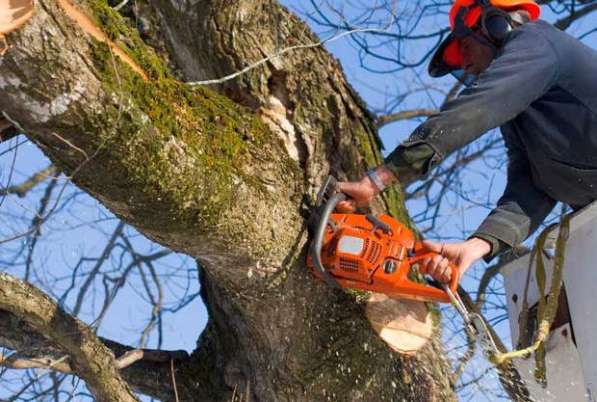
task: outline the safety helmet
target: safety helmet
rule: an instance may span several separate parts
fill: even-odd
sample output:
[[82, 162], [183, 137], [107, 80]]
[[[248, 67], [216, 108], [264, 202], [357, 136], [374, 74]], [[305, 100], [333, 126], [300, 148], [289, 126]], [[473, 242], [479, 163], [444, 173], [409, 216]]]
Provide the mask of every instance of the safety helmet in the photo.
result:
[[451, 34], [442, 42], [432, 58], [429, 68], [429, 74], [433, 77], [440, 77], [454, 70], [460, 69], [462, 64], [462, 55], [458, 44], [458, 40], [472, 33], [474, 28], [479, 28], [490, 43], [496, 46], [501, 46], [503, 40], [512, 27], [508, 12], [516, 10], [524, 10], [528, 12], [531, 21], [538, 19], [540, 14], [540, 6], [532, 0], [455, 0], [449, 13]]

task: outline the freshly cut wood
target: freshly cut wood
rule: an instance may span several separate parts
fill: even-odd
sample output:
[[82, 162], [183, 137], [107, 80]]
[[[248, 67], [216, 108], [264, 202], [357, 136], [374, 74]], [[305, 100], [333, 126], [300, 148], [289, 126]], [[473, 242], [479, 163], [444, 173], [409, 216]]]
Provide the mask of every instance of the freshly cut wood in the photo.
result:
[[367, 303], [366, 314], [368, 319], [376, 333], [394, 350], [400, 353], [410, 355], [414, 354], [425, 345], [431, 338], [433, 330], [433, 324], [430, 312], [425, 303], [417, 301], [401, 299], [393, 299], [384, 294], [374, 293], [370, 297]]
[[80, 10], [69, 0], [58, 0], [58, 3], [69, 17], [83, 30], [88, 34], [95, 38], [96, 40], [107, 44], [110, 48], [121, 60], [127, 64], [147, 82], [148, 77], [144, 70], [128, 55], [103, 32], [102, 29], [95, 24], [90, 17]]
[[0, 56], [4, 55], [9, 48], [9, 46], [6, 40], [5, 35], [21, 27], [26, 21], [30, 19], [34, 12], [34, 5], [33, 0], [0, 0]]

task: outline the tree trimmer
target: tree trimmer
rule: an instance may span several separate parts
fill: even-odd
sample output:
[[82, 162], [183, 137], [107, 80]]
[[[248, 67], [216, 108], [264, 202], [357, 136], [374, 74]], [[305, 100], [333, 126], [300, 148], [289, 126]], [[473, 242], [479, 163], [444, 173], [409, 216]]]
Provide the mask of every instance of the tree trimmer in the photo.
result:
[[452, 274], [450, 284], [441, 284], [428, 280], [422, 282], [414, 267], [420, 260], [439, 254], [424, 248], [422, 243], [417, 241], [412, 231], [390, 216], [383, 214], [378, 216], [358, 214], [333, 213], [337, 203], [347, 199], [346, 195], [336, 190], [337, 181], [330, 175], [321, 188], [317, 197], [316, 206], [309, 223], [313, 237], [307, 260], [307, 265], [314, 275], [333, 287], [343, 289], [356, 289], [382, 293], [392, 298], [411, 299], [428, 302], [451, 303], [463, 317], [466, 329], [472, 339], [480, 339], [484, 349], [489, 354], [498, 351], [480, 314], [468, 312], [457, 292], [459, 277], [458, 268], [450, 264]]

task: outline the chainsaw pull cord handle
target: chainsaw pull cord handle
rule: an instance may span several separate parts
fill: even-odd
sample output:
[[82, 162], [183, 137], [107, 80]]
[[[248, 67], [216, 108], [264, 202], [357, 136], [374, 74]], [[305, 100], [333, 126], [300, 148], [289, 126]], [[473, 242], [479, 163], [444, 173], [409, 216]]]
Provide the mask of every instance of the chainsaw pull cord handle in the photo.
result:
[[323, 265], [321, 259], [321, 252], [324, 234], [329, 221], [330, 216], [338, 203], [347, 199], [347, 196], [343, 193], [336, 193], [327, 201], [321, 215], [319, 224], [316, 229], [313, 241], [310, 248], [310, 253], [314, 265], [319, 270], [327, 284], [336, 289], [341, 289], [341, 286], [337, 282], [327, 271]]
[[[437, 255], [442, 255], [436, 252], [425, 249], [422, 243], [416, 242], [414, 250], [414, 255], [408, 259], [410, 266], [426, 258], [431, 258]], [[448, 285], [449, 288], [454, 294], [457, 293], [458, 284], [460, 279], [460, 273], [457, 267], [449, 261], [449, 265], [451, 272], [451, 276], [450, 281]]]

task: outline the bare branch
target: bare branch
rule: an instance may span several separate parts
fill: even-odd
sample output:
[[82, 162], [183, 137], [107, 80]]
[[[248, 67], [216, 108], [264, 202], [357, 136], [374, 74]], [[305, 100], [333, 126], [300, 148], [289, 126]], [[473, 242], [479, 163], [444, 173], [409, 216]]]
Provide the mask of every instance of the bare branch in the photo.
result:
[[49, 177], [55, 175], [58, 171], [55, 165], [50, 165], [42, 170], [37, 172], [24, 182], [20, 184], [11, 186], [0, 190], [0, 195], [6, 195], [15, 194], [22, 198], [26, 195], [28, 191]]
[[597, 3], [593, 3], [580, 9], [581, 10], [574, 11], [568, 16], [557, 21], [553, 24], [558, 28], [564, 30], [568, 28], [573, 22], [584, 17], [592, 12], [597, 10]]
[[199, 81], [187, 82], [187, 85], [192, 86], [198, 86], [214, 84], [220, 84], [233, 79], [254, 69], [270, 61], [281, 58], [281, 57], [290, 52], [297, 50], [301, 50], [314, 48], [322, 46], [327, 43], [335, 41], [345, 36], [357, 33], [379, 32], [383, 32], [387, 30], [387, 28], [356, 28], [327, 38], [317, 42], [287, 47], [273, 54], [259, 60], [238, 71], [217, 79]]
[[1, 366], [13, 369], [27, 369], [36, 368], [49, 369], [63, 373], [72, 373], [73, 371], [70, 365], [65, 361], [68, 356], [64, 356], [58, 359], [51, 357], [40, 357], [32, 358], [20, 356], [19, 354], [5, 355], [0, 352], [0, 364]]
[[[69, 363], [67, 355], [57, 358], [53, 356], [30, 357], [17, 353], [6, 355], [0, 353], [0, 366], [15, 369], [22, 369], [39, 368], [52, 370], [67, 374], [71, 374], [75, 372]], [[125, 353], [116, 360], [116, 367], [122, 370], [140, 361], [158, 363], [168, 363], [174, 360], [181, 360], [189, 358], [187, 351], [168, 351], [148, 349], [131, 349]]]
[[[399, 112], [391, 114], [379, 116], [375, 122], [377, 128], [380, 128], [387, 124], [398, 121], [421, 117], [429, 117], [440, 112], [438, 109], [434, 109], [420, 108], [422, 109], [417, 109]], [[442, 104], [444, 104], [455, 98], [462, 86], [460, 82], [455, 83], [446, 96]]]
[[439, 112], [437, 109], [416, 109], [414, 110], [403, 111], [387, 115], [381, 116], [376, 120], [376, 124], [378, 128], [380, 128], [387, 124], [398, 121], [410, 119], [420, 117], [428, 117]]
[[5, 273], [0, 273], [0, 309], [8, 311], [29, 324], [36, 332], [41, 333], [53, 341], [70, 356], [71, 363], [76, 369], [77, 375], [84, 379], [97, 400], [104, 400], [130, 402], [138, 400], [128, 385], [122, 378], [118, 372], [114, 356], [86, 325], [65, 312], [53, 301], [38, 289]]
[[491, 280], [500, 272], [503, 267], [514, 260], [523, 256], [529, 253], [531, 250], [525, 247], [519, 247], [521, 248], [516, 248], [507, 253], [499, 259], [498, 263], [486, 269], [478, 284], [477, 297], [475, 304], [476, 307], [480, 312], [485, 301], [486, 291]]

